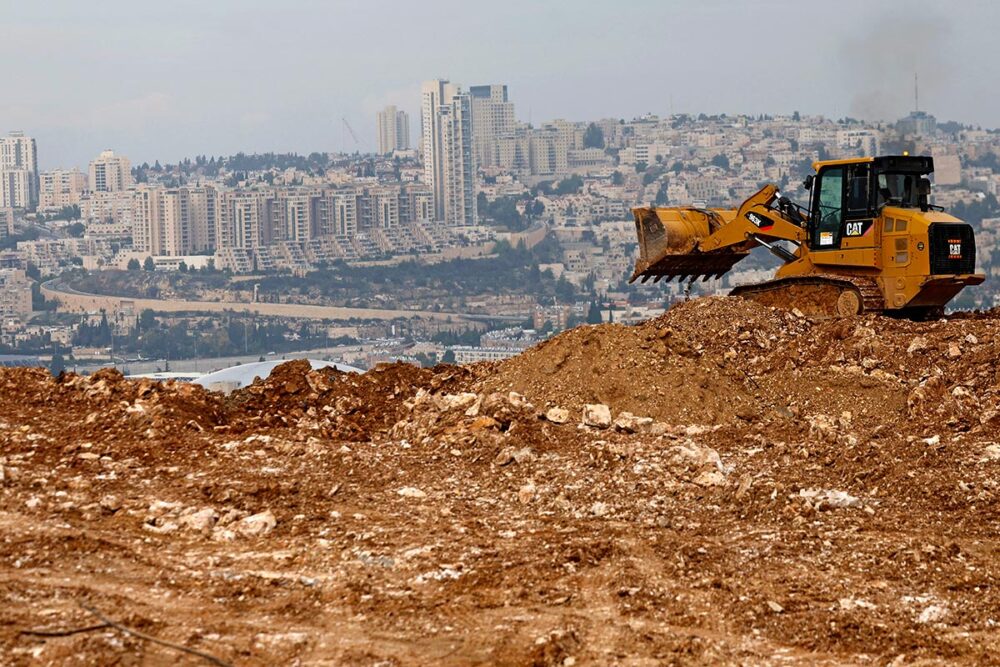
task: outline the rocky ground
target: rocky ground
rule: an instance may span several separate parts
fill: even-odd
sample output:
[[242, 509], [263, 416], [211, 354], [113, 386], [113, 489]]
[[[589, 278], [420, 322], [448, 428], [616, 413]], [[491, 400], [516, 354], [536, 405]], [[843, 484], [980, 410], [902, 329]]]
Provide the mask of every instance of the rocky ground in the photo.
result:
[[734, 298], [693, 300], [642, 326], [581, 326], [506, 362], [464, 368], [384, 366], [358, 377], [287, 363], [268, 379], [225, 398], [185, 384], [128, 381], [113, 372], [55, 378], [41, 370], [0, 370], [0, 665], [210, 664], [209, 660], [106, 627], [61, 636], [44, 636], [99, 625], [91, 609], [124, 626], [234, 665], [688, 665], [997, 664], [1000, 660], [1000, 365], [1000, 319], [989, 313], [920, 324], [877, 317], [819, 322]]

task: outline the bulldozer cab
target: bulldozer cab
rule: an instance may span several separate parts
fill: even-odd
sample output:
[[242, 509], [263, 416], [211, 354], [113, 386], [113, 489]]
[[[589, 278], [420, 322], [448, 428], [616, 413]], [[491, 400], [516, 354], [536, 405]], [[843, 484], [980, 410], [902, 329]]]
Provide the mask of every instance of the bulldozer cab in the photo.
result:
[[915, 156], [886, 156], [875, 158], [863, 158], [818, 162], [814, 164], [817, 174], [806, 184], [811, 193], [807, 240], [810, 249], [815, 251], [840, 250], [845, 239], [862, 239], [870, 233], [874, 221], [884, 206], [919, 207], [926, 210], [929, 182], [926, 176], [934, 170], [931, 157]]

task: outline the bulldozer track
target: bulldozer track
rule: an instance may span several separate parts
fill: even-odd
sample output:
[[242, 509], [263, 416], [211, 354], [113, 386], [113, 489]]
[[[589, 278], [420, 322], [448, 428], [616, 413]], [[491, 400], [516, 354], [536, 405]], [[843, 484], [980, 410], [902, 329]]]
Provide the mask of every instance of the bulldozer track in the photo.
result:
[[[865, 313], [883, 313], [885, 306], [883, 294], [876, 280], [872, 278], [826, 274], [780, 278], [759, 284], [736, 287], [729, 294], [787, 308], [800, 307], [802, 311], [811, 310], [808, 314], [839, 317]], [[806, 293], [814, 300], [809, 304], [802, 302]]]

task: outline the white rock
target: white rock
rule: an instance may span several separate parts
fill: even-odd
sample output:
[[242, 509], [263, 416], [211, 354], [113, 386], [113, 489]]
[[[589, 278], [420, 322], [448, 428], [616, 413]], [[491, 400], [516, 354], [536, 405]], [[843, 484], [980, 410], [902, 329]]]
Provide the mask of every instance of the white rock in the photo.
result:
[[508, 402], [512, 408], [523, 410], [529, 410], [533, 408], [532, 404], [527, 401], [526, 397], [519, 393], [511, 391], [508, 395]]
[[120, 500], [117, 496], [111, 494], [107, 494], [100, 499], [99, 504], [100, 507], [105, 510], [112, 513], [117, 511], [121, 508], [122, 504]]
[[211, 530], [218, 519], [218, 514], [212, 508], [206, 508], [181, 516], [178, 520], [178, 524], [189, 529], [201, 532]]
[[922, 440], [926, 445], [931, 446], [935, 446], [939, 444], [941, 439], [940, 435], [934, 435], [934, 436], [926, 438]]
[[535, 498], [536, 492], [536, 487], [531, 481], [519, 488], [518, 495], [519, 501], [524, 504], [530, 503]]
[[595, 516], [600, 517], [604, 516], [610, 511], [610, 507], [606, 503], [598, 501], [593, 504], [590, 509], [591, 514]]
[[978, 339], [975, 335], [970, 333], [966, 335], [964, 340], [968, 343], [974, 345], [979, 343]]
[[476, 393], [464, 392], [457, 394], [438, 394], [433, 397], [435, 405], [440, 411], [459, 410], [466, 410], [475, 403], [478, 397]]
[[986, 446], [984, 453], [983, 461], [989, 461], [1000, 460], [1000, 444], [994, 443]]
[[414, 487], [403, 487], [397, 490], [397, 494], [400, 496], [410, 498], [425, 498], [427, 494], [418, 488]]
[[931, 604], [922, 611], [917, 618], [917, 622], [922, 624], [939, 622], [945, 619], [949, 613], [945, 606], [936, 604]]
[[252, 537], [264, 535], [272, 531], [276, 524], [276, 518], [270, 510], [265, 510], [264, 512], [252, 515], [240, 520], [234, 524], [235, 530], [241, 534]]
[[613, 424], [616, 429], [627, 433], [648, 432], [653, 424], [653, 419], [648, 417], [638, 417], [627, 411], [619, 414]]
[[843, 491], [838, 490], [818, 489], [803, 489], [799, 491], [799, 496], [811, 502], [818, 504], [822, 503], [823, 507], [836, 508], [854, 508], [863, 506], [861, 500]]
[[557, 424], [566, 424], [569, 420], [569, 411], [560, 407], [553, 407], [548, 410], [545, 415], [546, 419], [551, 422]]
[[588, 404], [584, 406], [583, 415], [583, 424], [593, 427], [600, 428], [609, 428], [612, 424], [612, 420], [610, 408], [606, 405], [602, 404]]
[[722, 473], [716, 470], [709, 470], [701, 473], [691, 481], [695, 484], [705, 487], [715, 486], [719, 487], [727, 485], [727, 479]]
[[958, 344], [954, 343], [950, 343], [948, 347], [947, 354], [948, 358], [959, 358], [962, 354], [961, 350]]
[[916, 336], [911, 342], [907, 349], [907, 354], [911, 356], [917, 352], [921, 351], [926, 349], [928, 344], [926, 338], [920, 336]]

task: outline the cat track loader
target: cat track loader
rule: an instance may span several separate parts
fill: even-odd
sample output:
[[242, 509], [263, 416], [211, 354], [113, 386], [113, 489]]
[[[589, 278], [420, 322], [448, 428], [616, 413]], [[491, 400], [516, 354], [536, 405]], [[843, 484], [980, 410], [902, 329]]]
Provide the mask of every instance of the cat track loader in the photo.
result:
[[966, 286], [981, 284], [986, 276], [975, 273], [976, 249], [972, 227], [929, 203], [932, 157], [900, 155], [814, 162], [815, 174], [807, 176], [804, 186], [810, 194], [809, 207], [803, 207], [780, 195], [775, 185], [766, 185], [734, 210], [682, 207], [633, 209], [640, 252], [631, 281], [690, 280], [722, 277], [757, 246], [764, 246], [784, 262], [771, 281], [733, 288], [731, 294], [817, 316], [845, 317], [877, 311], [922, 319], [942, 314], [946, 304]]

